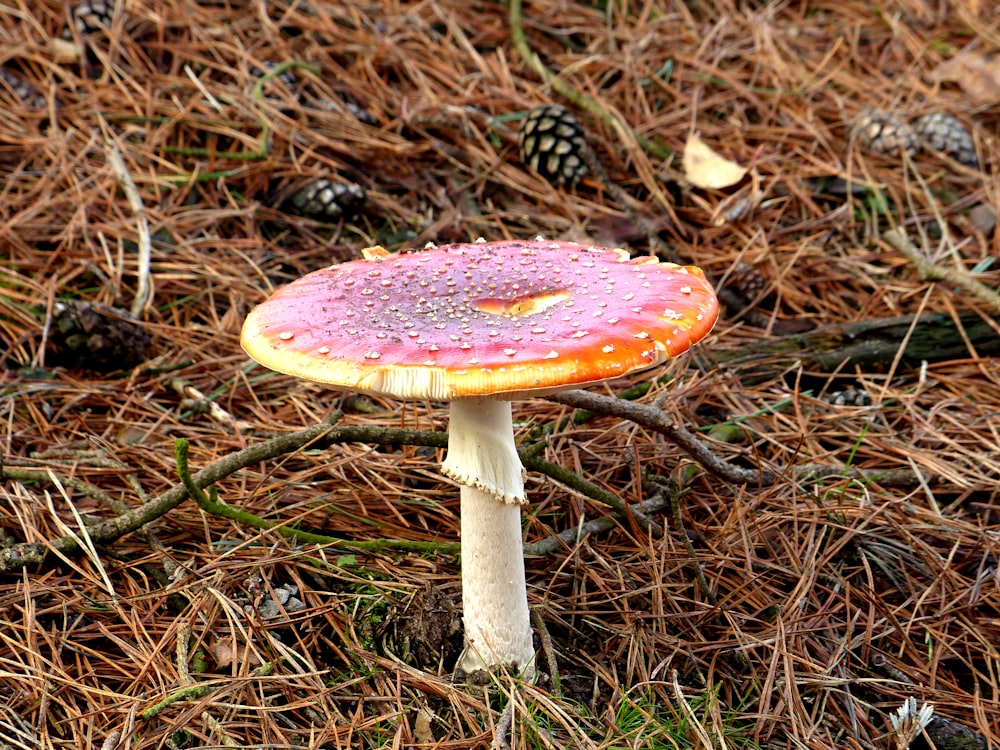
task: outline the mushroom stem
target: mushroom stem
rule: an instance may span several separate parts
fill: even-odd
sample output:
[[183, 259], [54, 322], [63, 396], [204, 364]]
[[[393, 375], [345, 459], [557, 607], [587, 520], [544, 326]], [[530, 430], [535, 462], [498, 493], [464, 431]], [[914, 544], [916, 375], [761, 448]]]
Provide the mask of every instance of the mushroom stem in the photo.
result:
[[458, 668], [468, 674], [481, 670], [491, 672], [499, 665], [511, 665], [529, 680], [534, 676], [534, 654], [525, 580], [520, 506], [499, 501], [487, 493], [465, 484], [461, 489], [461, 554], [465, 648], [457, 663]]
[[510, 402], [491, 398], [466, 398], [451, 401], [448, 450], [441, 469], [444, 474], [464, 485], [470, 485], [490, 494], [498, 501], [517, 505], [525, 503], [524, 484], [524, 469], [517, 452], [513, 436], [512, 411]]
[[481, 670], [489, 672], [499, 665], [514, 665], [529, 680], [534, 674], [534, 655], [525, 581], [520, 504], [525, 501], [523, 478], [525, 473], [516, 452], [510, 402], [487, 398], [454, 400], [451, 405], [448, 454], [442, 468], [443, 472], [461, 483], [461, 554], [464, 620], [466, 647], [458, 661], [458, 668], [468, 674]]

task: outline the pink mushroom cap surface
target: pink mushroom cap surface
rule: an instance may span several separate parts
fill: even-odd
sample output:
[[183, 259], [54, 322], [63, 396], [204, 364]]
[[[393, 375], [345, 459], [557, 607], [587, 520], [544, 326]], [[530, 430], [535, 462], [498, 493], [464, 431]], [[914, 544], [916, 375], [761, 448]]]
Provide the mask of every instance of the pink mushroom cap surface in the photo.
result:
[[279, 372], [352, 390], [407, 399], [447, 400], [486, 396], [503, 398], [551, 392], [614, 378], [656, 365], [684, 351], [711, 331], [719, 315], [717, 296], [699, 268], [660, 262], [652, 257], [630, 258], [627, 251], [556, 241], [535, 240], [453, 244], [393, 255], [375, 247], [365, 252], [366, 257], [316, 271], [280, 289], [247, 316], [240, 341], [250, 357]]

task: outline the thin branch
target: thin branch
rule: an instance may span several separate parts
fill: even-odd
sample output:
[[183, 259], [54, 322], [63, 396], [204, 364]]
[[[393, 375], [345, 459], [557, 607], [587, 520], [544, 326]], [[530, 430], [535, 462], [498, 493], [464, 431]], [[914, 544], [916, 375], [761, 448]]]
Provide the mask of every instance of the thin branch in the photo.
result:
[[[297, 451], [313, 443], [336, 428], [328, 421], [289, 435], [284, 435], [228, 455], [194, 475], [193, 480], [199, 488], [207, 487], [243, 468], [274, 457]], [[140, 529], [146, 524], [164, 515], [184, 501], [189, 495], [183, 486], [179, 484], [133, 510], [87, 527], [88, 534], [95, 544], [105, 544]], [[71, 537], [64, 537], [42, 544], [19, 544], [0, 550], [0, 573], [22, 568], [27, 565], [44, 563], [51, 552], [68, 554], [77, 551], [76, 541]], [[0, 467], [0, 479], [9, 479], [6, 468]], [[38, 479], [45, 481], [44, 472], [39, 472]]]
[[948, 268], [934, 263], [927, 258], [900, 229], [892, 229], [883, 233], [882, 238], [902, 254], [914, 265], [922, 279], [933, 281], [944, 281], [954, 285], [988, 303], [994, 309], [1000, 313], [1000, 294], [976, 279], [972, 275], [960, 268]]
[[513, 722], [514, 700], [513, 695], [510, 695], [506, 705], [501, 713], [494, 730], [494, 736], [491, 750], [511, 750], [511, 745], [507, 738]]
[[719, 457], [693, 433], [669, 420], [662, 411], [648, 405], [581, 390], [570, 390], [548, 396], [548, 400], [566, 405], [628, 420], [659, 433], [674, 443], [711, 473], [730, 483], [766, 486], [773, 485], [777, 477], [768, 470], [744, 469], [727, 462]]
[[703, 594], [712, 606], [717, 606], [718, 600], [705, 576], [696, 551], [685, 526], [682, 513], [679, 492], [675, 486], [663, 486], [660, 492], [667, 498], [670, 508], [670, 516], [673, 522], [675, 531], [684, 546], [690, 561], [693, 567], [696, 581]]
[[[232, 690], [231, 680], [220, 679], [209, 682], [199, 683], [181, 687], [149, 707], [137, 717], [142, 721], [149, 721], [155, 718], [172, 705], [182, 701], [197, 700], [218, 690]], [[249, 675], [250, 679], [271, 676], [275, 671], [275, 662], [265, 662], [251, 671]]]
[[663, 535], [663, 529], [661, 525], [649, 519], [641, 510], [635, 510], [615, 495], [590, 482], [579, 475], [557, 464], [540, 459], [522, 448], [519, 452], [525, 468], [541, 473], [582, 494], [614, 509], [619, 516], [626, 518], [632, 517], [642, 530], [658, 537]]
[[190, 409], [198, 413], [207, 413], [212, 420], [221, 425], [236, 432], [245, 433], [253, 431], [253, 425], [245, 420], [238, 420], [218, 404], [216, 400], [200, 391], [183, 378], [175, 377], [170, 380], [170, 384], [174, 391], [182, 398], [181, 409]]
[[531, 610], [531, 620], [540, 642], [542, 652], [545, 658], [552, 686], [551, 693], [555, 696], [562, 696], [560, 672], [551, 635], [548, 629], [540, 609], [536, 607]]
[[[587, 536], [608, 531], [618, 524], [619, 520], [611, 516], [603, 516], [569, 528], [557, 534], [526, 545], [523, 552], [527, 556], [536, 556], [541, 557], [551, 555], [562, 549], [571, 547]], [[660, 494], [640, 503], [629, 505], [629, 513], [633, 515], [638, 514], [651, 514], [659, 512], [668, 506], [668, 500]]]

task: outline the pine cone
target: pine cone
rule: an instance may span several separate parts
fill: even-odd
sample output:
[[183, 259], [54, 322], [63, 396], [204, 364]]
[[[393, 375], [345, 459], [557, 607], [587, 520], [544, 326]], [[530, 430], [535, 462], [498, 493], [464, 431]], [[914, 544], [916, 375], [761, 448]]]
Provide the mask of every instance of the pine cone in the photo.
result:
[[919, 118], [914, 125], [914, 131], [921, 140], [924, 146], [947, 155], [967, 166], [978, 168], [979, 163], [972, 137], [969, 131], [957, 117], [947, 113], [939, 112], [925, 115]]
[[115, 0], [83, 0], [72, 9], [72, 18], [77, 31], [82, 36], [87, 36], [100, 31], [106, 31], [111, 28], [115, 7]]
[[750, 304], [765, 292], [769, 285], [769, 281], [758, 269], [741, 262], [730, 277], [729, 285], [733, 290], [745, 303]]
[[520, 154], [522, 161], [553, 184], [559, 186], [574, 184], [588, 171], [581, 152], [588, 147], [584, 128], [574, 115], [565, 108], [555, 105], [542, 105], [529, 111], [521, 125], [519, 133]]
[[64, 366], [107, 372], [130, 368], [144, 361], [151, 339], [142, 326], [126, 311], [98, 303], [69, 300], [59, 300], [54, 307], [50, 341], [55, 349], [55, 359]]
[[353, 183], [338, 183], [325, 178], [317, 178], [295, 191], [284, 204], [285, 209], [292, 213], [323, 221], [334, 222], [342, 218], [354, 217], [359, 211], [366, 198], [366, 193], [360, 185]]
[[875, 154], [894, 155], [901, 149], [911, 155], [916, 151], [917, 141], [913, 131], [903, 122], [889, 113], [874, 109], [864, 109], [856, 118], [851, 129], [853, 135], [861, 146]]
[[869, 393], [863, 389], [849, 389], [842, 391], [836, 391], [823, 396], [822, 400], [834, 406], [842, 406], [863, 407], [872, 405], [872, 399]]

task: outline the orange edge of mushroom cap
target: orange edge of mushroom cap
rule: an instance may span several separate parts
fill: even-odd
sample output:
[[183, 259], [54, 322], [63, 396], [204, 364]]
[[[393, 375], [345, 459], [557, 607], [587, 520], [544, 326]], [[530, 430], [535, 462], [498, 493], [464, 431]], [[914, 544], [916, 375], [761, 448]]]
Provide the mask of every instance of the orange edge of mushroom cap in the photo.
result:
[[652, 257], [629, 258], [626, 250], [541, 240], [444, 245], [410, 253], [388, 254], [369, 249], [361, 259], [316, 271], [282, 288], [248, 314], [240, 341], [251, 358], [274, 370], [348, 390], [411, 399], [447, 400], [469, 397], [542, 394], [616, 378], [654, 366], [686, 350], [710, 332], [720, 314], [716, 295], [700, 268], [663, 263]]

